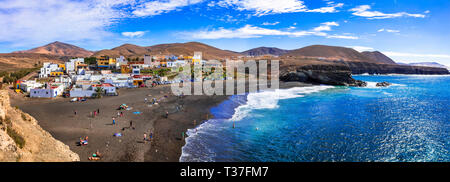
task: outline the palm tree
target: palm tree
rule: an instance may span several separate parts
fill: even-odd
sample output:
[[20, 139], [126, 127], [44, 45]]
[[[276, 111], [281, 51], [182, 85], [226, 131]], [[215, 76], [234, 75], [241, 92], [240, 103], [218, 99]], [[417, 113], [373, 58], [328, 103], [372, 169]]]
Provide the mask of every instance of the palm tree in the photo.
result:
[[95, 89], [96, 95], [97, 98], [101, 98], [104, 92], [104, 89], [102, 87], [98, 87]]

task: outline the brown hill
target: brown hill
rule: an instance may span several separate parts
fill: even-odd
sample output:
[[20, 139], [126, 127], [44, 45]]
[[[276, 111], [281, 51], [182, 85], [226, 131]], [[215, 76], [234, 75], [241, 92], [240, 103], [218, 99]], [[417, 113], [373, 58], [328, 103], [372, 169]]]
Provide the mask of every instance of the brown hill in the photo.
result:
[[367, 51], [360, 53], [367, 57], [375, 61], [380, 63], [391, 64], [396, 64], [393, 60], [385, 55], [378, 51], [372, 51], [374, 52]]
[[219, 49], [202, 43], [196, 42], [189, 42], [187, 43], [161, 44], [152, 46], [144, 47], [139, 46], [130, 44], [125, 44], [121, 46], [114, 48], [110, 50], [103, 50], [96, 52], [93, 56], [99, 57], [100, 56], [107, 56], [116, 57], [121, 55], [128, 57], [142, 57], [147, 54], [148, 55], [173, 55], [177, 56], [181, 55], [188, 56], [192, 56], [195, 51], [201, 51], [203, 54], [203, 58], [208, 59], [224, 59], [228, 58], [241, 56], [241, 54], [236, 53], [229, 51]]
[[355, 50], [350, 48], [341, 47], [333, 46], [318, 45], [314, 45], [312, 46], [308, 46], [303, 48], [290, 51], [282, 56], [297, 57], [307, 57], [322, 58], [327, 59], [342, 60], [346, 61], [367, 62], [377, 62], [367, 57]]
[[248, 56], [258, 56], [269, 55], [280, 56], [289, 52], [289, 50], [286, 50], [273, 47], [260, 47], [252, 49], [242, 52], [241, 54]]
[[32, 53], [45, 54], [62, 56], [77, 57], [88, 57], [90, 56], [94, 53], [92, 52], [84, 49], [73, 45], [56, 41], [56, 42], [51, 43], [44, 46], [39, 47], [24, 51], [17, 51], [12, 53]]
[[62, 63], [64, 59], [64, 57], [53, 55], [44, 54], [30, 53], [0, 53], [0, 71], [10, 71], [22, 68], [32, 68], [45, 62]]

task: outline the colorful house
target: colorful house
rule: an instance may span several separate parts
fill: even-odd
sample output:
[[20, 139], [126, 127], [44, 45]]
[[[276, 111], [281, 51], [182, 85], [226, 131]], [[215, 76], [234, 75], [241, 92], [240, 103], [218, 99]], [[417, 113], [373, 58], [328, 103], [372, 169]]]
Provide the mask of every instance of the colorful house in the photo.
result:
[[110, 58], [106, 56], [101, 56], [101, 57], [97, 59], [97, 67], [102, 68], [109, 68], [110, 62]]
[[202, 64], [202, 52], [194, 52], [194, 56], [192, 58], [192, 64], [197, 65]]
[[64, 73], [60, 71], [54, 71], [56, 72], [52, 72], [51, 71], [50, 76], [54, 77], [63, 75]]

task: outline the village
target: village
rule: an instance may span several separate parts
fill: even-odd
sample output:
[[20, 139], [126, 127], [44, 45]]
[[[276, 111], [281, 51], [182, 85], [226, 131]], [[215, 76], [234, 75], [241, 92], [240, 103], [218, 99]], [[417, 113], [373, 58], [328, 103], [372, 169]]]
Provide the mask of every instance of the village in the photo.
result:
[[[193, 81], [189, 78], [181, 79], [174, 79], [177, 73], [171, 72], [171, 68], [189, 65], [203, 65], [208, 64], [208, 61], [202, 59], [202, 52], [194, 52], [194, 56], [176, 56], [172, 55], [168, 56], [155, 56], [145, 55], [143, 58], [125, 59], [124, 55], [117, 58], [113, 58], [106, 56], [102, 56], [99, 58], [74, 58], [62, 64], [52, 63], [48, 62], [44, 63], [36, 78], [27, 80], [19, 80], [15, 82], [14, 87], [15, 92], [19, 93], [23, 93], [31, 98], [53, 98], [61, 96], [75, 98], [79, 100], [86, 98], [106, 96], [117, 96], [119, 88], [130, 88], [151, 87], [168, 84]], [[217, 67], [222, 65], [213, 65]]]

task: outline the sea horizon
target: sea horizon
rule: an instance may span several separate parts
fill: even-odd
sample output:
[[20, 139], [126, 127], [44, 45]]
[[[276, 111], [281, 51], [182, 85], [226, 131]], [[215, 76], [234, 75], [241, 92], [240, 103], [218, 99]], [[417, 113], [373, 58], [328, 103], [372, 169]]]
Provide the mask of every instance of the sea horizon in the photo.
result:
[[[441, 93], [445, 90], [450, 88], [448, 75], [354, 75], [354, 78], [368, 82], [368, 86], [360, 88], [355, 87], [317, 85], [251, 93], [241, 96], [233, 96], [210, 110], [215, 117], [192, 129], [188, 129], [186, 143], [183, 147], [180, 162], [335, 162], [339, 161], [366, 162], [374, 161], [383, 162], [439, 162], [450, 161], [450, 148], [446, 147], [445, 132], [436, 134], [429, 130], [439, 128], [445, 131], [450, 131], [449, 112], [443, 108], [449, 107], [450, 97], [447, 92], [438, 96], [437, 100], [427, 100], [437, 95], [423, 95], [424, 93], [431, 94]], [[361, 108], [348, 106], [356, 104], [367, 104], [360, 107], [370, 107], [370, 102], [382, 108], [368, 111]], [[385, 81], [392, 83], [390, 87], [377, 87], [376, 83]], [[308, 117], [301, 119], [295, 119], [295, 115], [288, 114], [299, 110], [308, 112], [298, 113], [298, 117]], [[413, 108], [410, 102], [427, 102]], [[426, 135], [432, 135], [429, 139], [420, 138], [414, 139], [409, 136], [422, 137]], [[432, 125], [426, 122], [441, 123], [441, 127]], [[414, 115], [414, 109], [426, 110]], [[347, 116], [342, 118], [335, 116], [336, 112]], [[401, 131], [402, 127], [412, 127], [407, 131]], [[395, 105], [398, 100], [405, 102], [401, 105]], [[368, 127], [372, 125], [387, 125], [382, 127]], [[385, 138], [379, 141], [374, 138], [381, 136]], [[431, 103], [428, 109], [423, 108], [427, 103]], [[339, 123], [347, 119], [356, 121]], [[372, 145], [368, 145], [369, 141], [377, 141]], [[327, 103], [334, 106], [327, 109]], [[349, 108], [341, 110], [337, 108], [345, 108], [346, 104]], [[400, 113], [399, 109], [409, 112]], [[314, 105], [315, 101], [323, 104]], [[442, 105], [436, 106], [437, 101]], [[413, 94], [422, 94], [417, 97]], [[379, 113], [373, 115], [369, 112]], [[302, 106], [306, 108], [297, 109]], [[323, 132], [314, 131], [316, 129]], [[289, 140], [299, 140], [294, 142]]]

